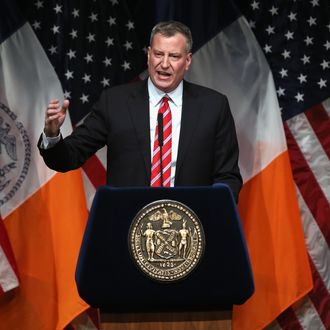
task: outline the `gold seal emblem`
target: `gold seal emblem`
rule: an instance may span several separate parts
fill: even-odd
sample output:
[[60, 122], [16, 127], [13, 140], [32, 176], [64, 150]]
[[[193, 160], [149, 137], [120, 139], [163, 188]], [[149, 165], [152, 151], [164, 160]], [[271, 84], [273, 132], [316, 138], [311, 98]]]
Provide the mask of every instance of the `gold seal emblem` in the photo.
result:
[[205, 238], [203, 229], [200, 221], [194, 212], [188, 207], [180, 202], [169, 200], [162, 200], [151, 203], [140, 210], [133, 220], [129, 233], [129, 247], [131, 255], [139, 269], [148, 276], [155, 280], [166, 282], [176, 281], [185, 277], [197, 266], [203, 254], [205, 245]]

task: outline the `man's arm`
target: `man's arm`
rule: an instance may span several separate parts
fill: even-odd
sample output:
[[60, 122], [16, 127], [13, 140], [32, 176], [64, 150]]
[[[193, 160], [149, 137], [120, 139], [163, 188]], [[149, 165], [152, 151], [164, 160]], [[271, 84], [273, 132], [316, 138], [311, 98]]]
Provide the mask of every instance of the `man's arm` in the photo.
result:
[[225, 98], [222, 105], [221, 114], [218, 121], [217, 130], [215, 150], [214, 179], [214, 183], [225, 183], [230, 187], [237, 203], [239, 193], [242, 186], [242, 179], [238, 165], [239, 150], [234, 121], [232, 116], [227, 98]]
[[[45, 124], [44, 131], [39, 140], [38, 145], [40, 153], [48, 167], [59, 172], [64, 172], [79, 168], [93, 154], [99, 149], [105, 145], [107, 132], [105, 113], [105, 96], [102, 94], [99, 102], [94, 106], [92, 111], [85, 119], [83, 124], [75, 128], [71, 135], [63, 139], [60, 133], [60, 129], [65, 119], [67, 108], [69, 103], [66, 99], [61, 107], [59, 100], [52, 100], [49, 104], [46, 111]], [[50, 140], [55, 139], [55, 144], [48, 147], [43, 146], [45, 137], [48, 144]]]

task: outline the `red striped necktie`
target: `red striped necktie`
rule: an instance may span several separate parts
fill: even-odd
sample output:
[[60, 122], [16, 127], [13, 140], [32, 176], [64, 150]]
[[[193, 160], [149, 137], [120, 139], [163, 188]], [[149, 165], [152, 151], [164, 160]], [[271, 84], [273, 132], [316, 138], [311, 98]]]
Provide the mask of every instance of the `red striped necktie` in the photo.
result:
[[158, 121], [157, 122], [154, 144], [153, 153], [151, 173], [151, 180], [150, 187], [158, 187], [162, 186], [166, 187], [170, 187], [171, 174], [172, 144], [172, 117], [168, 102], [169, 98], [166, 96], [164, 96], [159, 109], [158, 114], [163, 116], [163, 146], [159, 146]]

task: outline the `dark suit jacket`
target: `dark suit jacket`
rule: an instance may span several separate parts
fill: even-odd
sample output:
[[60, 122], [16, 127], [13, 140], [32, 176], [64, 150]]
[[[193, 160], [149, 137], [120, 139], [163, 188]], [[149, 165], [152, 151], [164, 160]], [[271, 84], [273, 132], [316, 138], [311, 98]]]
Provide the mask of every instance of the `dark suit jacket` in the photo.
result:
[[[107, 162], [107, 183], [113, 186], [146, 186], [150, 185], [151, 164], [149, 114], [149, 99], [146, 81], [114, 87], [105, 91], [82, 126], [77, 127], [71, 135], [62, 140], [54, 148], [40, 151], [47, 165], [54, 170], [63, 172], [80, 167], [88, 158], [104, 145], [108, 145]], [[184, 81], [182, 115], [178, 154], [175, 181], [175, 186], [194, 186], [209, 185], [220, 182], [229, 185], [236, 200], [242, 183], [238, 165], [238, 146], [234, 124], [226, 96], [210, 89], [193, 84]]]

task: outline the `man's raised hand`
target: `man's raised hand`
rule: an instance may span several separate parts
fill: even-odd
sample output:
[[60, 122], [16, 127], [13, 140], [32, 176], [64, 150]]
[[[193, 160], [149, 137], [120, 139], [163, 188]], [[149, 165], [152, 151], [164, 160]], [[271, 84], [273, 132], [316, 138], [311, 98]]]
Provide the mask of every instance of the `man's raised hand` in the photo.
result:
[[47, 107], [45, 118], [45, 122], [44, 131], [47, 137], [53, 137], [58, 136], [61, 127], [64, 121], [66, 116], [66, 112], [69, 106], [69, 100], [64, 100], [63, 104], [61, 107], [59, 100], [55, 99], [54, 99], [49, 102], [49, 103]]

